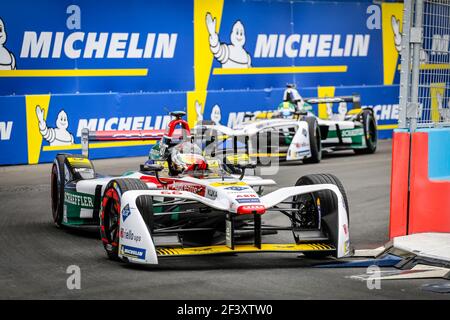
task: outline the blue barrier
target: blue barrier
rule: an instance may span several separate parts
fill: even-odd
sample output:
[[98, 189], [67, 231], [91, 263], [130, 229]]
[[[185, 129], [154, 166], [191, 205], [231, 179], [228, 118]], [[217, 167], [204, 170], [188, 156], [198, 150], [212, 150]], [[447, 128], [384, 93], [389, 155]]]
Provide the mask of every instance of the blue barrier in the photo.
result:
[[448, 147], [450, 144], [450, 128], [432, 128], [428, 129], [418, 129], [417, 132], [424, 132], [428, 133], [428, 176], [430, 180], [450, 180], [450, 148]]

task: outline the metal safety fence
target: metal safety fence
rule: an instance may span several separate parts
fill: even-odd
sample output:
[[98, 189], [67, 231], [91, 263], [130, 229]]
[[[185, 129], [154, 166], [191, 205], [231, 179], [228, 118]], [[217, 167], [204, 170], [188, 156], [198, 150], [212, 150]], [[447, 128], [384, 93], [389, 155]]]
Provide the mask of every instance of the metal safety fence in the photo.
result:
[[405, 0], [404, 9], [401, 58], [400, 99], [399, 127], [414, 130], [421, 127], [429, 127], [450, 126], [450, 0]]

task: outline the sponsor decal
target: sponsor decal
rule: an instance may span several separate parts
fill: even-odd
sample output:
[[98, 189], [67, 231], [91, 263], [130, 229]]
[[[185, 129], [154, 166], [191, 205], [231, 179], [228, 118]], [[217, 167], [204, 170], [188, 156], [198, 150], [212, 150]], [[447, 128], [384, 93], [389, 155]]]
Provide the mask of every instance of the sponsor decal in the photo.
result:
[[141, 236], [139, 235], [134, 234], [132, 230], [121, 228], [120, 231], [119, 236], [120, 234], [120, 238], [130, 240], [137, 242], [141, 242]]
[[209, 36], [209, 43], [210, 49], [217, 61], [220, 62], [223, 68], [247, 68], [251, 67], [251, 58], [248, 52], [245, 50], [244, 45], [246, 40], [245, 35], [245, 29], [243, 24], [238, 19], [233, 26], [230, 35], [230, 44], [222, 43], [216, 31], [216, 17], [213, 18], [210, 13], [207, 13], [206, 18], [206, 25]]
[[305, 138], [306, 137], [308, 136], [308, 132], [307, 132], [306, 128], [302, 128], [302, 134]]
[[247, 193], [249, 194], [239, 194], [235, 197], [238, 198], [255, 198], [258, 196], [255, 194]]
[[186, 191], [188, 192], [203, 196], [205, 195], [205, 187], [203, 186], [190, 183], [178, 183], [176, 182], [172, 184], [167, 187], [171, 189], [172, 190]]
[[343, 226], [344, 234], [347, 235], [348, 235], [348, 229], [347, 224], [344, 224]]
[[177, 191], [161, 191], [161, 195], [181, 195], [182, 193], [183, 192]]
[[[49, 58], [58, 59], [65, 57], [70, 59], [109, 58], [135, 59], [136, 58], [161, 58], [172, 59], [174, 56], [178, 34], [174, 33], [170, 34], [166, 33], [149, 33], [143, 37], [138, 33], [117, 33], [77, 32], [70, 33], [60, 32], [45, 32], [25, 31], [23, 37], [22, 46], [20, 54], [20, 58]], [[139, 48], [138, 43], [144, 40], [146, 44], [145, 47]], [[79, 44], [75, 50], [75, 43]]]
[[91, 167], [91, 163], [90, 163], [89, 159], [85, 158], [75, 157], [67, 157], [68, 162], [72, 165], [89, 165], [87, 166]]
[[158, 115], [156, 116], [138, 116], [122, 117], [100, 118], [79, 119], [78, 123], [76, 136], [81, 138], [81, 133], [82, 129], [87, 128], [91, 131], [98, 131], [137, 130], [158, 130], [165, 129], [171, 120], [171, 116], [167, 115]]
[[[364, 57], [368, 55], [370, 43], [370, 34], [312, 34], [257, 34], [255, 49], [253, 53], [253, 59], [266, 58], [293, 58], [300, 57], [304, 58], [327, 57]], [[210, 13], [206, 14], [206, 27], [209, 37], [208, 37], [210, 49], [213, 54], [215, 59], [220, 63], [223, 69], [246, 69], [254, 67], [251, 55], [245, 48], [245, 45], [247, 37], [244, 24], [240, 20], [236, 20], [232, 27], [230, 34], [230, 43], [223, 42], [216, 30], [216, 17], [212, 17]]]
[[254, 58], [281, 58], [286, 57], [290, 58], [301, 57], [305, 58], [324, 57], [363, 57], [367, 56], [370, 43], [370, 34], [348, 34], [344, 36], [337, 34], [292, 34], [288, 35], [284, 34], [258, 34], [256, 42], [256, 46], [254, 54]]
[[364, 132], [363, 128], [355, 128], [357, 129], [342, 130], [342, 137], [349, 137], [360, 136], [364, 135]]
[[36, 118], [37, 116], [39, 130], [42, 138], [49, 142], [49, 146], [61, 146], [70, 145], [74, 143], [74, 137], [67, 129], [69, 125], [67, 113], [61, 109], [57, 116], [56, 123], [56, 127], [50, 127], [48, 126], [44, 117], [45, 109], [40, 107], [40, 105], [36, 105]]
[[[71, 5], [67, 7], [68, 16], [66, 25], [69, 31], [46, 31], [38, 32], [25, 30], [22, 37], [20, 54], [19, 55], [21, 59], [61, 59], [65, 58], [72, 59], [119, 59], [170, 59], [174, 58], [178, 37], [178, 33], [160, 33], [150, 32], [143, 34], [136, 32], [81, 32], [81, 9], [78, 5]], [[6, 70], [12, 70], [16, 69], [16, 62], [15, 55], [4, 46], [6, 39], [5, 22], [0, 18], [0, 45], [2, 53], [2, 65], [4, 65]]]
[[235, 200], [239, 203], [260, 203], [260, 199], [256, 198], [239, 198]]
[[13, 121], [7, 121], [5, 122], [0, 122], [0, 140], [10, 140], [12, 130], [13, 126]]
[[122, 212], [122, 216], [124, 222], [131, 214], [131, 211], [128, 204], [124, 207], [123, 206]]
[[208, 188], [207, 190], [206, 197], [210, 199], [215, 200], [217, 197], [217, 191]]
[[231, 182], [227, 182], [224, 181], [220, 182], [214, 182], [210, 184], [211, 186], [216, 187], [220, 187], [237, 186], [246, 186], [247, 184], [243, 182], [237, 182], [235, 181]]
[[231, 187], [226, 187], [225, 190], [237, 191], [241, 191], [249, 189], [249, 187], [245, 187], [233, 186], [229, 186]]
[[372, 108], [374, 112], [377, 121], [384, 120], [398, 120], [399, 114], [399, 105], [397, 104], [380, 104], [376, 105], [366, 105], [362, 107], [365, 108]]
[[6, 46], [7, 34], [4, 21], [3, 21], [1, 17], [0, 18], [0, 69], [3, 70], [15, 70], [16, 68], [16, 61], [15, 56]]
[[232, 223], [231, 221], [227, 219], [226, 222], [226, 246], [230, 248], [231, 248], [233, 243], [232, 234]]
[[63, 210], [63, 222], [66, 223], [68, 222], [67, 207], [66, 203], [65, 205], [64, 203]]
[[64, 199], [65, 204], [69, 204], [77, 206], [83, 208], [93, 209], [94, 207], [94, 203], [93, 198], [95, 198], [91, 195], [76, 192], [66, 191], [65, 190]]
[[145, 260], [146, 254], [146, 250], [142, 248], [133, 247], [131, 246], [121, 245], [120, 252], [123, 256], [140, 259], [141, 260]]
[[309, 154], [311, 152], [308, 150], [301, 150], [296, 152], [296, 156], [301, 156]]

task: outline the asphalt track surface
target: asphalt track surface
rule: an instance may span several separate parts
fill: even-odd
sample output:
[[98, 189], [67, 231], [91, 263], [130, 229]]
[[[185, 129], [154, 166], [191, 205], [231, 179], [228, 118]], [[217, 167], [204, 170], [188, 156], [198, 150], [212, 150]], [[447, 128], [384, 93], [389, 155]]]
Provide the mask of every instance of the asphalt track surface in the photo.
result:
[[[236, 299], [449, 299], [450, 295], [427, 292], [420, 288], [424, 284], [445, 282], [437, 279], [382, 281], [380, 290], [369, 290], [366, 283], [347, 278], [352, 275], [366, 273], [365, 268], [342, 269], [320, 269], [311, 267], [315, 261], [293, 254], [268, 253], [264, 254], [244, 254], [232, 256], [172, 257], [162, 260], [160, 265], [142, 268], [111, 261], [107, 259], [97, 232], [89, 231], [71, 231], [57, 229], [51, 221], [50, 200], [50, 164], [43, 165], [2, 167], [0, 173], [0, 299]], [[391, 141], [381, 141], [377, 154], [357, 157], [351, 152], [337, 153], [326, 158], [318, 165], [284, 165], [273, 178], [282, 186], [292, 186], [298, 177], [310, 173], [333, 173], [341, 179], [349, 197], [351, 222], [350, 227], [352, 244], [357, 248], [375, 248], [388, 241], [390, 167], [391, 155]], [[116, 174], [138, 167], [144, 158], [94, 160], [97, 172]], [[71, 265], [78, 265], [81, 270], [81, 290], [68, 290], [66, 284], [68, 276], [66, 269]], [[272, 223], [280, 218], [275, 215], [265, 217]], [[279, 236], [289, 242], [289, 234]]]

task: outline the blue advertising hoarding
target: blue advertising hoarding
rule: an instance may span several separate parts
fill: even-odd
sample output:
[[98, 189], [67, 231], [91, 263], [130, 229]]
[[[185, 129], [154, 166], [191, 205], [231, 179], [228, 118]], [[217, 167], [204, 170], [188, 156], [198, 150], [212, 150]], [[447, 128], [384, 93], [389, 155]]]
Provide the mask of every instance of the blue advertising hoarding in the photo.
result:
[[21, 0], [2, 3], [0, 18], [3, 22], [6, 41], [3, 46], [12, 56], [8, 64], [14, 71], [0, 77], [0, 95], [19, 94], [63, 93], [85, 93], [119, 91], [124, 92], [183, 90], [193, 90], [193, 60], [192, 3], [188, 1], [176, 1], [177, 10], [173, 10], [174, 1], [153, 1], [131, 0], [126, 2], [102, 0], [96, 1], [81, 0], [69, 1], [43, 1]]
[[373, 12], [367, 9], [371, 6], [353, 2], [344, 3], [286, 2], [225, 1], [219, 33], [213, 33], [214, 21], [205, 23], [210, 35], [209, 40], [210, 49], [215, 55], [209, 89], [275, 88], [282, 87], [287, 83], [297, 82], [301, 87], [352, 85], [383, 85], [383, 53], [381, 19], [379, 25], [369, 22]]
[[[398, 70], [399, 58], [396, 40], [400, 31], [403, 4], [399, 3], [374, 4], [369, 1], [296, 1], [190, 0], [155, 1], [131, 0], [126, 2], [74, 0], [47, 0], [36, 3], [30, 0], [4, 3], [0, 16], [0, 164], [37, 163], [51, 161], [57, 152], [80, 152], [79, 131], [85, 127], [94, 130], [147, 128], [163, 128], [170, 110], [186, 110], [191, 126], [201, 116], [208, 120], [220, 108], [221, 124], [236, 125], [244, 112], [274, 109], [280, 102], [285, 83], [295, 83], [303, 97], [361, 94], [362, 105], [373, 107], [377, 116], [380, 138], [389, 138], [398, 118]], [[90, 155], [94, 158], [146, 155], [150, 144], [136, 144], [95, 145]]]

